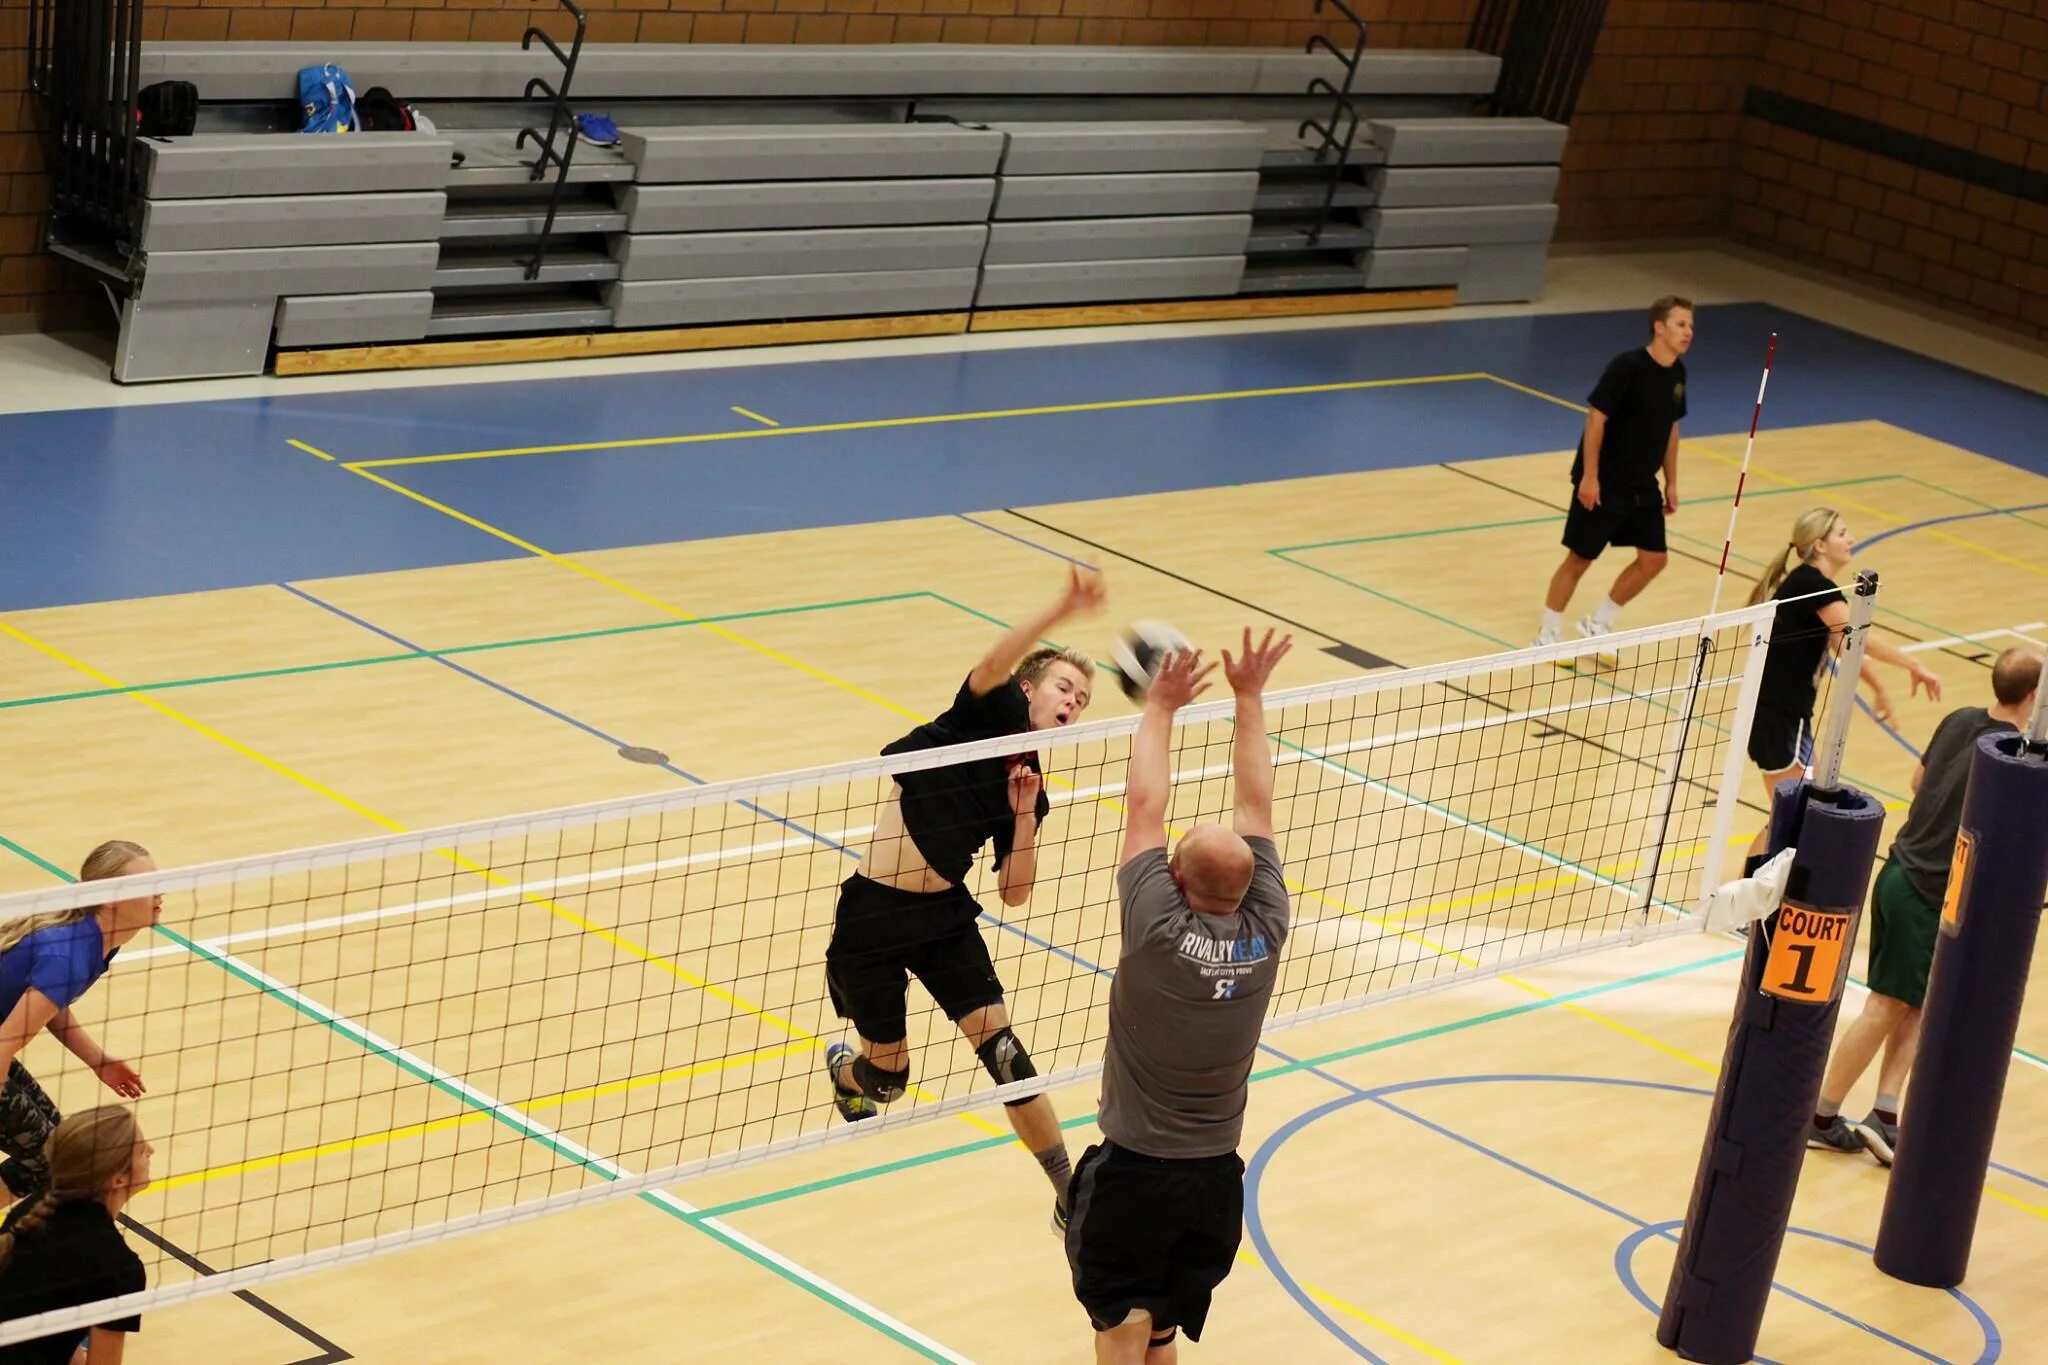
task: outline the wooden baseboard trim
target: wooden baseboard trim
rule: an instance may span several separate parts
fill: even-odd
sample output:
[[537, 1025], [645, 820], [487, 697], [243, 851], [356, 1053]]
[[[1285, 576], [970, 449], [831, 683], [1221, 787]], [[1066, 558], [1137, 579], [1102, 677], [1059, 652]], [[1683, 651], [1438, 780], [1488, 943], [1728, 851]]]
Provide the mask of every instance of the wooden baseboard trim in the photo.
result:
[[959, 334], [967, 331], [969, 315], [963, 312], [654, 330], [639, 330], [437, 342], [395, 343], [355, 347], [285, 350], [277, 352], [274, 369], [281, 376], [531, 362], [891, 338]]

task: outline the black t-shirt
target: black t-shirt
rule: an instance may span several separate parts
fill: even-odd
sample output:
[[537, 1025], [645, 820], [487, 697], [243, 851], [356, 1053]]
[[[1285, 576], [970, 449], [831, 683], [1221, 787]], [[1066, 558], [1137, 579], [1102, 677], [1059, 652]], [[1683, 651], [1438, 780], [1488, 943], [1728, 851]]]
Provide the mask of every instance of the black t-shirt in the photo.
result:
[[1816, 703], [1818, 677], [1827, 653], [1831, 631], [1819, 614], [1828, 604], [1847, 602], [1842, 591], [1815, 566], [1802, 564], [1791, 570], [1774, 595], [1778, 607], [1759, 692], [1759, 703], [1785, 715], [1810, 718]]
[[[1655, 489], [1673, 425], [1686, 417], [1686, 372], [1682, 359], [1667, 368], [1657, 363], [1646, 348], [1635, 348], [1612, 359], [1588, 398], [1589, 405], [1606, 416], [1599, 461], [1599, 476], [1603, 489], [1620, 493]], [[1575, 485], [1582, 479], [1584, 468], [1584, 439], [1582, 434], [1571, 475]]]
[[2013, 724], [1993, 719], [1985, 708], [1970, 707], [1952, 712], [1940, 723], [1923, 756], [1925, 771], [1905, 823], [1893, 841], [1890, 855], [1930, 906], [1939, 906], [1945, 897], [1965, 793], [1979, 738], [1988, 733], [2017, 730]]
[[[906, 830], [929, 866], [952, 883], [963, 883], [982, 844], [993, 840], [995, 865], [999, 870], [1012, 848], [1015, 817], [1009, 806], [1008, 777], [1010, 767], [1019, 761], [1040, 772], [1037, 754], [1026, 752], [898, 775]], [[1028, 700], [1019, 681], [1011, 677], [985, 695], [976, 696], [965, 681], [947, 711], [884, 748], [883, 755], [897, 755], [1029, 731]], [[1049, 812], [1049, 800], [1042, 787], [1035, 807], [1041, 824]]]
[[[9, 1263], [0, 1273], [0, 1320], [15, 1319], [57, 1309], [78, 1306], [142, 1290], [147, 1284], [144, 1265], [124, 1240], [106, 1206], [94, 1199], [68, 1201], [54, 1208], [39, 1227], [17, 1239]], [[79, 1329], [0, 1347], [0, 1365], [68, 1365], [85, 1329]], [[139, 1332], [139, 1316], [99, 1324], [103, 1330]], [[36, 1200], [28, 1199], [16, 1203], [3, 1226], [9, 1230]]]

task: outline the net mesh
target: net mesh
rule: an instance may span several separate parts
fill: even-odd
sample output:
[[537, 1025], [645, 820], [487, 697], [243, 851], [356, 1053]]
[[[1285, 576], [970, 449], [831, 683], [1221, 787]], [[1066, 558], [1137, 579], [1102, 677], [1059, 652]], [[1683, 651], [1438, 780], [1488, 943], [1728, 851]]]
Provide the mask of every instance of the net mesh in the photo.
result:
[[[157, 1183], [129, 1205], [129, 1216], [219, 1275], [144, 1245], [149, 1307], [673, 1181], [678, 1177], [977, 1106], [1008, 1096], [916, 984], [908, 996], [913, 1088], [880, 1123], [842, 1124], [819, 1063], [826, 1043], [850, 1035], [829, 1001], [823, 966], [839, 885], [852, 872], [897, 773], [1015, 751], [1011, 739], [451, 829], [4, 899], [0, 919], [153, 890], [164, 895], [161, 925], [134, 940], [75, 1008], [81, 1023], [147, 1077], [137, 1113], [156, 1150]], [[1716, 873], [1732, 830], [1767, 607], [1657, 629], [1275, 694], [1267, 708], [1276, 761], [1275, 824], [1295, 910], [1270, 1028], [1654, 934], [1676, 932]], [[1123, 777], [1135, 716], [1033, 734], [1054, 811], [1038, 837], [1036, 891], [1023, 907], [1003, 905], [984, 856], [968, 882], [1018, 1035], [1049, 1085], [1084, 1077], [1100, 1064], [1118, 942], [1115, 888]], [[1172, 831], [1229, 818], [1232, 730], [1228, 700], [1186, 710], [1173, 734]], [[94, 1077], [39, 1038], [22, 1060], [65, 1111], [107, 1101]], [[90, 1319], [93, 1310], [0, 1325], [0, 1342]]]

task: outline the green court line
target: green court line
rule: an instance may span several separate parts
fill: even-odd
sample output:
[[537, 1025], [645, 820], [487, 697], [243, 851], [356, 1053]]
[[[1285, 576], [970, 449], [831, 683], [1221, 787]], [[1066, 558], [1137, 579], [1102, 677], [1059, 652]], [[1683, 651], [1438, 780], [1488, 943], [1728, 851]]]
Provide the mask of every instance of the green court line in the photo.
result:
[[[1740, 959], [1746, 950], [1738, 950], [1496, 1010], [1256, 1071], [1248, 1077], [1251, 1083], [1263, 1082], [1616, 991], [1678, 976]], [[1016, 1137], [987, 1138], [810, 1181], [700, 1210], [697, 1218], [717, 1218], [949, 1160], [1013, 1145]], [[1094, 1124], [1099, 1115], [1091, 1113], [1064, 1121], [1059, 1125], [1064, 1132]]]
[[[677, 620], [671, 619], [651, 623], [381, 655], [320, 663], [188, 678], [0, 701], [0, 710], [225, 683], [320, 673], [375, 665], [433, 659], [450, 656], [586, 640], [744, 620], [843, 609], [921, 598], [937, 598], [937, 593], [907, 592]], [[948, 599], [939, 599], [959, 608]]]
[[[455, 1077], [437, 1075], [336, 1012], [294, 991], [278, 989], [252, 973], [230, 955], [158, 923], [151, 930], [185, 950], [192, 957], [211, 963], [238, 981], [350, 1041], [377, 1058], [546, 1148], [555, 1156], [607, 1181], [621, 1179], [617, 1169], [607, 1170], [608, 1159], [583, 1155], [572, 1148], [566, 1140], [536, 1124], [510, 1103], [493, 1102]], [[682, 1222], [925, 1359], [944, 1364], [950, 1357], [937, 1353], [856, 1306], [829, 1293], [718, 1228], [706, 1226], [707, 1213], [681, 1210], [656, 1197], [658, 1190], [637, 1191], [635, 1198]], [[71, 884], [79, 880], [1, 834], [0, 843]]]
[[0, 835], [0, 846], [65, 882], [71, 882], [76, 880], [70, 873], [41, 857], [29, 849], [4, 835]]

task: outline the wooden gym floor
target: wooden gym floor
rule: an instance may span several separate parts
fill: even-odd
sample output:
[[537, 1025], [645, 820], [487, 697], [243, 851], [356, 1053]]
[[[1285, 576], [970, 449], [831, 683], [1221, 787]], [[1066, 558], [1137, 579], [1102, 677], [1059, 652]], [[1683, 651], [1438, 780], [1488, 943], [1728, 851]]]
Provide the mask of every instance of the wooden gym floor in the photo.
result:
[[[1525, 644], [1554, 561], [1576, 408], [1607, 356], [1640, 340], [1642, 323], [1598, 296], [1493, 316], [1177, 335], [567, 377], [534, 384], [456, 382], [37, 412], [0, 417], [0, 471], [19, 530], [0, 554], [0, 890], [49, 885], [101, 837], [138, 838], [166, 865], [274, 851], [864, 756], [939, 707], [996, 630], [1041, 603], [1070, 557], [1106, 568], [1114, 597], [1097, 649], [1117, 619], [1163, 617], [1216, 644], [1244, 625], [1291, 624], [1300, 642], [1280, 686], [1350, 676], [1360, 653], [1411, 666]], [[1688, 937], [1532, 970], [1284, 1032], [1252, 1091], [1246, 1252], [1191, 1360], [1661, 1361], [1651, 1335], [1701, 1137], [1738, 961], [1732, 940]], [[987, 1114], [926, 1124], [613, 1203], [151, 1315], [135, 1359], [280, 1365], [284, 1361], [1085, 1359], [1088, 1334], [1045, 1219], [1044, 1184]], [[1623, 619], [1637, 625], [1705, 610], [1766, 335], [1782, 336], [1726, 606], [1806, 506], [1841, 508], [1883, 580], [1879, 624], [1944, 675], [1947, 705], [1901, 700], [1894, 730], [1857, 718], [1847, 764], [1855, 784], [1902, 803], [1918, 746], [1947, 706], [1986, 703], [1991, 654], [2048, 635], [2048, 398], [1949, 366], [1739, 292], [1701, 309], [1671, 569]], [[1810, 1157], [1761, 1350], [1775, 1361], [2030, 1358], [2048, 1334], [2034, 1275], [2048, 1242], [2048, 1014], [2025, 1016], [1969, 1283], [1955, 1296], [1896, 1285], [1868, 1262], [1886, 1174], [1864, 1158]], [[27, 1059], [66, 1108], [97, 1102], [92, 1081], [45, 1039]], [[218, 1174], [176, 1160], [132, 1212], [147, 1225]], [[1056, 1094], [1075, 1152], [1092, 1137], [1093, 1087]], [[119, 971], [209, 972], [207, 963], [149, 957]], [[176, 1087], [157, 1080], [141, 1114], [169, 1121]], [[620, 744], [663, 750], [668, 768], [620, 761]], [[1601, 565], [1574, 606], [1588, 610], [1616, 564]], [[252, 1137], [256, 1166], [295, 1158]], [[1108, 688], [1091, 715], [1126, 709]]]

